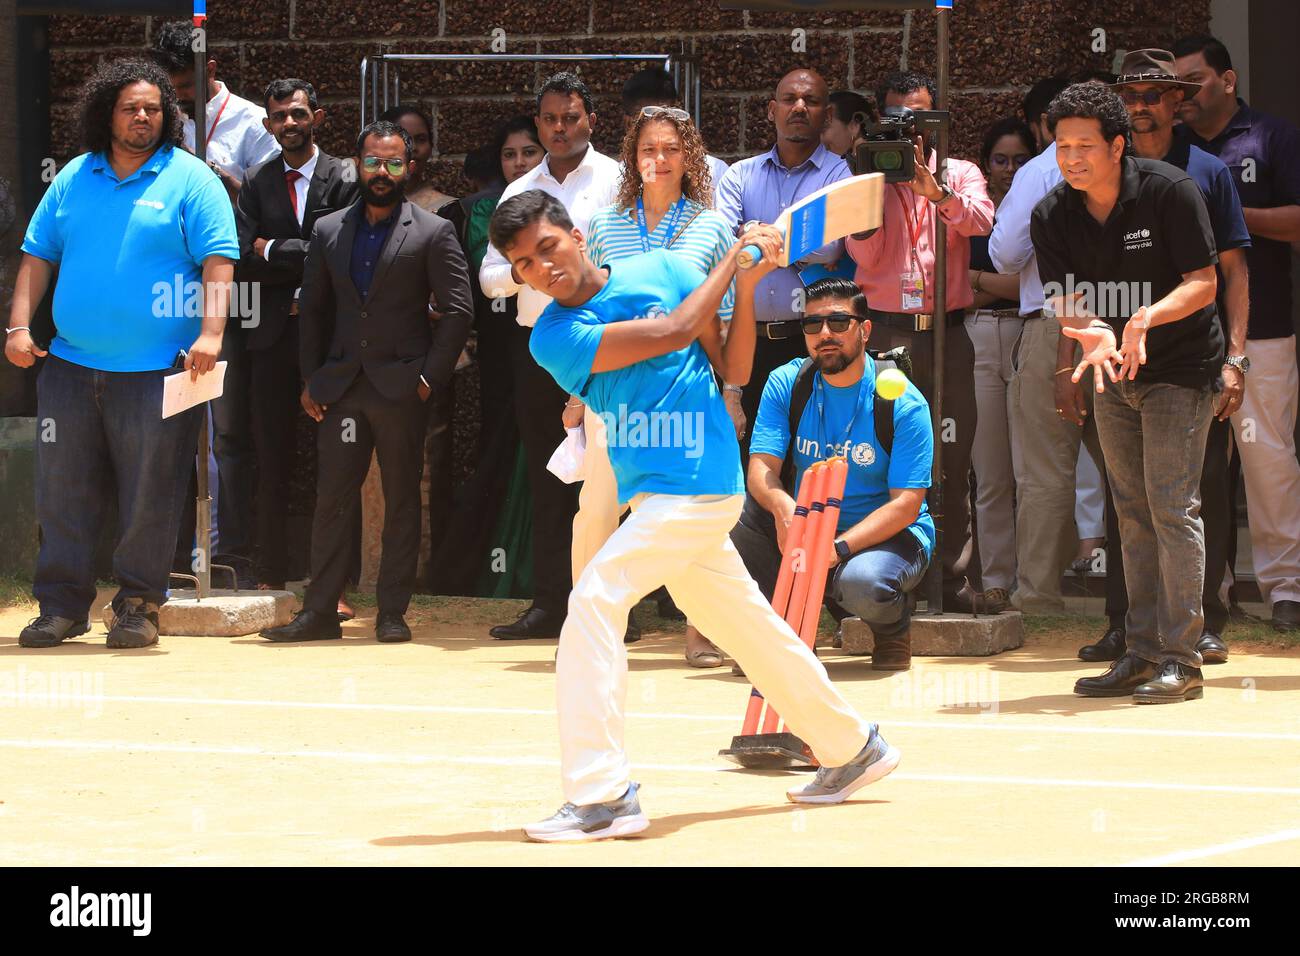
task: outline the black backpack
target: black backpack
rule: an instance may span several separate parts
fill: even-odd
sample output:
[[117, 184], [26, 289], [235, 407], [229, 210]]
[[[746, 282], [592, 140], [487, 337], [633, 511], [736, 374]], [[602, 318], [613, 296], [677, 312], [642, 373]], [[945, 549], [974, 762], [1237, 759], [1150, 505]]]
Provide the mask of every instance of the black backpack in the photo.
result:
[[[780, 479], [787, 492], [794, 495], [795, 477], [795, 457], [794, 450], [797, 428], [812, 393], [814, 384], [815, 364], [812, 358], [806, 358], [798, 370], [792, 389], [789, 411], [789, 441], [784, 458]], [[873, 414], [877, 444], [886, 456], [892, 454], [894, 431], [894, 400], [886, 399], [873, 390]], [[912, 364], [909, 351], [904, 345], [885, 352], [878, 352], [868, 349], [867, 354], [874, 360], [877, 377], [885, 369], [896, 368], [910, 379], [912, 375]], [[750, 525], [766, 531], [774, 531], [772, 516], [747, 492], [742, 516]]]

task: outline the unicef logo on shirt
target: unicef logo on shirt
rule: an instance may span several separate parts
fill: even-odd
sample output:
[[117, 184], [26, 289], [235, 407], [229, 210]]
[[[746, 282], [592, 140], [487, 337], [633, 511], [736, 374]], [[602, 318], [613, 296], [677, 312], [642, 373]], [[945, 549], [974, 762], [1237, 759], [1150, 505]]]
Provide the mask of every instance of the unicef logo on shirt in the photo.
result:
[[652, 319], [666, 317], [670, 312], [659, 304], [655, 304], [650, 307], [644, 317]]
[[853, 446], [851, 453], [851, 458], [854, 463], [861, 466], [870, 466], [876, 459], [876, 453], [874, 447], [868, 442], [861, 442]]

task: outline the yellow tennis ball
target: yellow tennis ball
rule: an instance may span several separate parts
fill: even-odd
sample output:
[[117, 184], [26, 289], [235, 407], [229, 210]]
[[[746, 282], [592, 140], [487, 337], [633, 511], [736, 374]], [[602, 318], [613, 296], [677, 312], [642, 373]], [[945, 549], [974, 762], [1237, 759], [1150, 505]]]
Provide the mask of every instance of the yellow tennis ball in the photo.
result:
[[876, 390], [881, 397], [887, 400], [896, 400], [905, 392], [907, 385], [907, 378], [899, 369], [886, 369], [878, 374], [876, 381]]

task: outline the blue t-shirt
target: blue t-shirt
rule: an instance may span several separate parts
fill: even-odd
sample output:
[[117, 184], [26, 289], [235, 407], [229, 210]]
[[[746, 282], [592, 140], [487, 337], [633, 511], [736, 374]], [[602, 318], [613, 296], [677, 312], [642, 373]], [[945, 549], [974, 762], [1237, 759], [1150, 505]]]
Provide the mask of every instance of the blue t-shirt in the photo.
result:
[[643, 492], [679, 495], [727, 495], [744, 493], [738, 443], [706, 354], [697, 340], [685, 348], [612, 371], [592, 373], [592, 367], [606, 323], [670, 314], [705, 278], [704, 273], [673, 252], [660, 250], [609, 263], [609, 280], [591, 299], [576, 308], [553, 302], [540, 314], [530, 337], [530, 352], [563, 389], [580, 397], [606, 424], [609, 456], [617, 482], [620, 504]]
[[85, 153], [73, 159], [57, 175], [33, 214], [22, 247], [24, 252], [59, 266], [53, 301], [53, 318], [58, 330], [49, 351], [65, 361], [104, 371], [129, 372], [165, 369], [198, 337], [202, 322], [202, 260], [214, 254], [237, 260], [239, 252], [232, 204], [218, 177], [201, 161], [182, 149], [162, 146], [126, 180], [119, 181], [104, 153]]
[[[862, 380], [857, 385], [841, 388], [827, 384], [819, 372], [814, 373], [813, 389], [799, 421], [794, 448], [796, 475], [795, 497], [805, 470], [815, 462], [834, 456], [846, 457], [849, 467], [837, 533], [852, 527], [889, 501], [889, 490], [895, 488], [930, 488], [933, 463], [933, 437], [929, 404], [910, 381], [903, 395], [894, 402], [895, 431], [890, 455], [884, 452], [876, 438], [874, 409], [875, 365], [868, 355]], [[772, 371], [762, 392], [749, 451], [784, 459], [790, 443], [789, 424], [791, 393], [803, 359], [796, 359]], [[934, 524], [924, 501], [917, 519], [909, 528], [929, 555], [933, 552], [935, 537]]]

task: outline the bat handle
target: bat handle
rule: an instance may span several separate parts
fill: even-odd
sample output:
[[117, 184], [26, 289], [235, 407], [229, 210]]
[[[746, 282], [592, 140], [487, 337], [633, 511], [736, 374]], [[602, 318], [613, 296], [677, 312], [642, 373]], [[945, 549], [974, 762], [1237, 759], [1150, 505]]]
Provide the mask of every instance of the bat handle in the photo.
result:
[[761, 248], [756, 245], [748, 245], [743, 247], [738, 256], [737, 260], [739, 268], [744, 269], [752, 268], [756, 264], [764, 257]]

